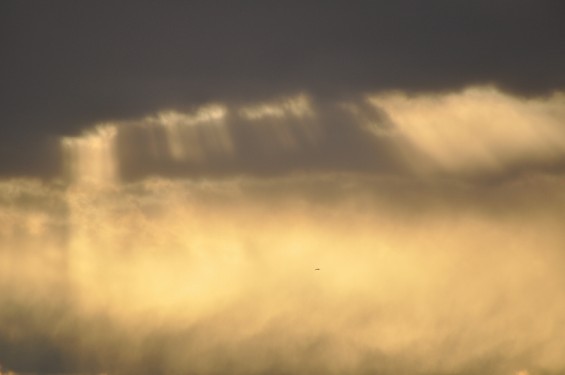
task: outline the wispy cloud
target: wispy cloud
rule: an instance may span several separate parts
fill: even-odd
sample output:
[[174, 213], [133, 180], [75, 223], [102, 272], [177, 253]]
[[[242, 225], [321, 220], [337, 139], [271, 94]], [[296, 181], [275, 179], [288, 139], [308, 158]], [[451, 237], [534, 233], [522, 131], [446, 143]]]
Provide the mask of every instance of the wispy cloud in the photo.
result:
[[565, 97], [561, 92], [545, 98], [518, 98], [489, 87], [469, 88], [458, 93], [433, 94], [410, 96], [401, 93], [371, 96], [369, 101], [386, 112], [398, 133], [424, 157], [428, 159], [428, 163], [418, 159], [409, 162], [418, 167], [426, 167], [453, 173], [504, 173], [511, 169], [526, 166], [541, 166], [554, 163], [562, 163], [565, 156]]
[[[29, 363], [16, 355], [4, 354], [1, 362], [20, 371], [47, 368], [149, 373], [157, 370], [217, 374], [227, 370], [243, 374], [279, 371], [325, 373], [378, 371], [382, 373], [477, 373], [507, 374], [523, 368], [557, 371], [565, 367], [562, 356], [565, 282], [561, 268], [565, 239], [560, 228], [565, 200], [560, 177], [540, 176], [534, 180], [504, 183], [497, 188], [446, 181], [434, 185], [414, 178], [375, 178], [361, 174], [328, 174], [273, 178], [244, 177], [198, 181], [156, 178], [113, 186], [85, 185], [65, 189], [30, 181], [3, 181], [1, 187], [11, 195], [4, 204], [1, 217], [10, 234], [3, 235], [2, 305], [0, 324], [2, 348], [14, 348], [37, 361]], [[46, 349], [58, 354], [49, 362], [40, 358]]]
[[[303, 94], [260, 103], [207, 105], [187, 112], [163, 111], [138, 119], [97, 124], [83, 134], [61, 139], [69, 179], [50, 182], [26, 179], [0, 181], [0, 363], [21, 372], [196, 373], [368, 373], [443, 373], [466, 374], [558, 373], [563, 370], [565, 298], [563, 263], [565, 195], [562, 175], [545, 167], [563, 162], [563, 95], [526, 100], [487, 88], [476, 88], [456, 93], [412, 96], [392, 92], [332, 101], [317, 100]], [[483, 183], [483, 176], [511, 176], [492, 184]]]
[[62, 142], [72, 179], [113, 180], [117, 178], [142, 178], [149, 175], [190, 176], [253, 174], [282, 175], [299, 171], [347, 171], [377, 174], [450, 174], [457, 177], [476, 178], [511, 175], [517, 171], [556, 168], [563, 165], [565, 158], [565, 100], [561, 92], [548, 97], [527, 99], [509, 95], [490, 87], [474, 87], [456, 93], [409, 95], [398, 93], [383, 93], [354, 98], [347, 101], [317, 101], [303, 94], [268, 102], [242, 105], [212, 104], [200, 107], [191, 112], [165, 111], [137, 120], [121, 121], [99, 125], [77, 137], [65, 137]]

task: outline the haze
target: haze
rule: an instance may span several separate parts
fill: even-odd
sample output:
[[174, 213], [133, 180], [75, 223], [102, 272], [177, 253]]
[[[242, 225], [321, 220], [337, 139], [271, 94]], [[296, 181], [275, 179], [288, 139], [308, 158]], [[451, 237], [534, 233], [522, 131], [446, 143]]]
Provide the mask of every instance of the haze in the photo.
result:
[[207, 4], [126, 2], [114, 6], [98, 3], [6, 1], [1, 5], [3, 108], [0, 118], [0, 374], [406, 374], [565, 374], [565, 95], [562, 3], [550, 1], [487, 2], [461, 3], [447, 1], [358, 3]]

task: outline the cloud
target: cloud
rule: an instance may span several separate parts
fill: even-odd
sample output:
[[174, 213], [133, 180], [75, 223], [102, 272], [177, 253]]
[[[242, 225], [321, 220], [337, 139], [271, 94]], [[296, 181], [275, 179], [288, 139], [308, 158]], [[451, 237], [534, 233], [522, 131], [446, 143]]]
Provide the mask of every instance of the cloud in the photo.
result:
[[[432, 185], [421, 179], [328, 173], [269, 178], [244, 177], [202, 180], [151, 178], [112, 186], [78, 185], [66, 189], [30, 181], [3, 181], [0, 187], [11, 195], [3, 204], [3, 221], [18, 229], [3, 238], [2, 306], [0, 322], [2, 353], [0, 362], [16, 371], [95, 371], [145, 373], [190, 371], [214, 374], [229, 370], [240, 374], [282, 372], [341, 373], [346, 372], [477, 373], [507, 374], [523, 368], [556, 373], [563, 370], [563, 284], [563, 206], [562, 177], [548, 175], [507, 181], [495, 188], [446, 180]], [[42, 217], [44, 229], [64, 225], [60, 231], [37, 230], [36, 217]]]
[[320, 101], [303, 93], [266, 102], [248, 103], [237, 106], [220, 103], [208, 104], [185, 113], [172, 110], [163, 111], [137, 120], [115, 122], [96, 125], [81, 136], [63, 138], [62, 147], [67, 173], [71, 180], [128, 181], [153, 175], [185, 177], [252, 175], [281, 175], [304, 172], [350, 172], [380, 175], [417, 175], [433, 178], [443, 174], [457, 178], [481, 179], [510, 177], [516, 174], [539, 170], [561, 170], [565, 155], [565, 101], [561, 92], [551, 96], [526, 99], [510, 95], [491, 87], [473, 87], [453, 93], [409, 95], [397, 92], [387, 92], [335, 101]]
[[[563, 95], [525, 99], [486, 86], [451, 93], [411, 95], [391, 91], [326, 101], [304, 93], [244, 104], [213, 102], [185, 112], [167, 109], [136, 119], [95, 124], [80, 134], [58, 140], [67, 175], [50, 182], [28, 179], [0, 179], [0, 309], [0, 364], [20, 372], [223, 373], [228, 370], [239, 374], [288, 373], [402, 373], [506, 374], [524, 370], [533, 373], [562, 373], [564, 299], [562, 223], [565, 219], [563, 181], [559, 168], [563, 160]], [[492, 177], [500, 177], [495, 184], [483, 182]]]
[[[113, 182], [120, 179], [129, 180], [154, 175], [186, 177], [191, 176], [225, 176], [241, 174], [256, 175], [277, 175], [309, 170], [317, 171], [332, 170], [374, 171], [392, 169], [395, 161], [389, 154], [392, 150], [360, 125], [351, 112], [331, 104], [318, 104], [303, 93], [267, 102], [251, 103], [239, 106], [230, 106], [220, 103], [205, 105], [186, 113], [171, 110], [165, 111], [136, 120], [114, 122], [96, 125], [79, 136], [63, 138], [61, 142], [68, 177], [71, 181], [90, 180]], [[368, 113], [378, 122], [378, 111], [370, 109]]]
[[[432, 168], [452, 173], [503, 173], [516, 168], [541, 166], [562, 163], [565, 152], [565, 96], [560, 92], [549, 97], [525, 99], [508, 95], [488, 86], [480, 88], [470, 88], [458, 93], [436, 94], [409, 96], [401, 93], [373, 96], [369, 100], [387, 114], [399, 134], [424, 157], [428, 158]], [[417, 158], [410, 162], [416, 165], [422, 162]]]
[[2, 373], [198, 373], [203, 374], [344, 373], [557, 374], [565, 372], [565, 281], [563, 276], [565, 204], [563, 185], [565, 105], [562, 44], [564, 4], [553, 1], [492, 2], [406, 1], [318, 4], [165, 3], [138, 2], [134, 4], [1, 2], [2, 58], [0, 69], [0, 224], [0, 360]]
[[563, 34], [563, 5], [557, 1], [537, 1], [503, 2], [475, 1], [463, 5], [441, 0], [417, 4], [408, 1], [365, 3], [305, 4], [293, 3], [268, 7], [263, 5], [245, 6], [229, 4], [152, 4], [144, 2], [118, 7], [93, 2], [79, 7], [69, 1], [42, 6], [30, 2], [6, 1], [0, 12], [3, 40], [0, 97], [4, 105], [0, 120], [1, 159], [12, 161], [0, 164], [1, 175], [44, 175], [53, 173], [52, 164], [41, 151], [33, 152], [46, 138], [77, 135], [90, 124], [141, 118], [169, 107], [182, 113], [210, 102], [219, 102], [237, 106], [243, 102], [269, 101], [303, 91], [317, 98], [337, 100], [370, 92], [397, 90], [414, 93], [455, 91], [467, 86], [493, 84], [515, 94], [528, 96], [543, 95], [563, 89], [565, 57], [558, 35]]

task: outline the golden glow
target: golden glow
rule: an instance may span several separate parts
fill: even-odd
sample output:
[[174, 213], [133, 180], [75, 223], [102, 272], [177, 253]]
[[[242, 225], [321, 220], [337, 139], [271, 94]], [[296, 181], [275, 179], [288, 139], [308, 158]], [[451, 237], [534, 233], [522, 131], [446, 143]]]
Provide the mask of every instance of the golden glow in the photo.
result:
[[259, 120], [267, 118], [282, 118], [290, 116], [300, 118], [313, 116], [314, 112], [309, 99], [306, 95], [302, 94], [296, 96], [286, 98], [276, 101], [251, 105], [239, 109], [239, 115], [249, 120]]
[[[493, 186], [476, 181], [403, 172], [387, 175], [335, 171], [288, 174], [270, 178], [247, 175], [205, 179], [143, 177], [132, 183], [119, 176], [121, 147], [130, 147], [139, 139], [150, 139], [147, 152], [177, 161], [204, 161], [221, 155], [232, 163], [238, 156], [237, 130], [252, 131], [252, 140], [292, 155], [300, 147], [317, 147], [327, 126], [305, 96], [241, 109], [215, 104], [188, 113], [164, 112], [136, 121], [126, 121], [98, 126], [80, 136], [62, 139], [70, 181], [0, 180], [0, 343], [43, 355], [46, 348], [58, 347], [72, 363], [98, 366], [107, 373], [153, 373], [156, 366], [162, 373], [242, 374], [281, 373], [449, 373], [528, 374], [560, 372], [565, 368], [565, 252], [565, 193], [563, 176], [534, 170]], [[352, 115], [352, 126], [363, 135], [380, 137], [401, 150], [421, 156], [410, 161], [416, 168], [457, 173], [468, 171], [503, 171], [517, 164], [559, 161], [563, 156], [563, 96], [532, 100], [514, 98], [494, 90], [482, 88], [446, 95], [408, 97], [400, 94], [375, 95], [367, 99], [390, 117], [366, 117], [362, 102], [339, 107]], [[147, 138], [127, 138], [136, 131]], [[301, 133], [312, 129], [312, 139]], [[386, 133], [365, 131], [375, 127]]]
[[158, 113], [156, 116], [146, 118], [143, 123], [144, 126], [154, 126], [164, 129], [167, 142], [168, 156], [174, 160], [200, 162], [205, 161], [207, 157], [216, 155], [227, 156], [233, 153], [233, 146], [232, 141], [225, 127], [224, 121], [227, 111], [226, 107], [218, 104], [214, 104], [201, 107], [192, 114], [187, 114], [174, 111], [166, 111]]
[[251, 128], [253, 133], [256, 137], [258, 145], [263, 153], [270, 154], [294, 152], [304, 147], [314, 147], [322, 134], [322, 124], [317, 123], [316, 114], [308, 96], [301, 94], [275, 101], [255, 104], [239, 108], [238, 113], [240, 117], [248, 122], [247, 126]]
[[470, 88], [458, 93], [413, 96], [397, 93], [373, 96], [369, 99], [372, 103], [385, 111], [394, 124], [398, 132], [426, 157], [430, 158], [437, 168], [452, 172], [465, 171], [499, 171], [521, 162], [550, 162], [565, 156], [565, 95], [557, 94], [548, 99], [522, 99], [503, 94], [495, 89], [486, 87]]
[[[160, 330], [202, 329], [208, 339], [195, 345], [192, 338], [177, 342], [183, 354], [171, 354], [169, 366], [180, 369], [214, 366], [198, 354], [200, 349], [220, 357], [229, 347], [237, 357], [250, 355], [268, 344], [292, 371], [309, 357], [338, 372], [358, 369], [367, 351], [393, 358], [403, 352], [423, 371], [459, 372], [468, 361], [500, 348], [509, 356], [533, 350], [532, 365], [559, 368], [565, 365], [559, 349], [565, 347], [562, 319], [565, 314], [565, 279], [562, 272], [564, 239], [560, 226], [565, 198], [561, 179], [538, 179], [534, 184], [546, 191], [541, 211], [533, 214], [529, 207], [509, 204], [534, 200], [538, 195], [522, 184], [508, 185], [493, 196], [483, 191], [460, 191], [454, 200], [443, 194], [457, 188], [444, 185], [445, 192], [419, 192], [412, 182], [370, 178], [353, 175], [287, 177], [273, 180], [241, 179], [196, 182], [153, 179], [130, 185], [91, 188], [75, 187], [64, 191], [29, 182], [22, 192], [12, 191], [13, 200], [32, 192], [44, 202], [64, 201], [68, 213], [54, 213], [51, 204], [31, 212], [22, 205], [2, 214], [2, 222], [26, 229], [4, 237], [6, 248], [18, 244], [18, 251], [3, 251], [4, 264], [18, 265], [16, 270], [3, 270], [2, 285], [13, 285], [12, 294], [25, 292], [28, 300], [40, 307], [45, 296], [65, 295], [71, 303], [74, 319], [85, 319], [103, 314], [129, 333], [131, 340], [141, 340]], [[348, 180], [349, 196], [310, 199], [306, 187], [337, 185]], [[67, 239], [59, 242], [52, 231], [56, 220], [65, 220]], [[326, 343], [319, 352], [302, 353], [297, 348], [323, 338]], [[415, 195], [421, 203], [416, 210], [404, 205], [405, 195]], [[111, 348], [127, 358], [136, 354], [133, 341], [131, 347]], [[282, 184], [293, 188], [284, 196], [271, 195], [273, 188]], [[502, 200], [501, 212], [490, 212], [489, 198]], [[250, 364], [264, 370], [269, 367], [269, 355]], [[459, 207], [455, 215], [434, 202], [443, 195], [446, 207]], [[3, 183], [3, 192], [23, 186], [21, 181]], [[99, 350], [84, 331], [85, 350]], [[238, 365], [238, 371], [252, 371], [245, 363]], [[458, 345], [445, 346], [456, 334]], [[44, 260], [56, 254], [50, 268]], [[57, 278], [48, 272], [58, 268]], [[177, 362], [186, 356], [191, 363]], [[480, 194], [486, 202], [476, 199]]]
[[115, 142], [117, 133], [117, 129], [115, 125], [100, 125], [78, 137], [66, 137], [62, 139], [62, 145], [66, 159], [67, 173], [72, 181], [79, 184], [106, 184], [115, 182], [118, 176], [117, 163], [116, 146]]
[[[258, 159], [270, 154], [290, 155], [294, 151], [315, 147], [322, 134], [322, 126], [315, 118], [315, 113], [307, 96], [298, 95], [270, 103], [263, 103], [231, 110], [232, 115], [239, 114], [240, 118], [234, 116], [230, 119], [230, 109], [225, 105], [216, 103], [202, 106], [191, 112], [184, 113], [172, 110], [159, 112], [154, 115], [137, 120], [117, 121], [109, 125], [99, 125], [77, 137], [66, 137], [61, 141], [70, 180], [78, 184], [91, 184], [112, 183], [121, 178], [120, 161], [117, 143], [128, 148], [133, 159], [149, 155], [153, 160], [164, 162], [170, 161], [205, 166], [209, 163], [219, 163], [237, 160], [241, 152], [245, 152], [251, 142], [259, 151]], [[137, 144], [138, 139], [134, 137], [130, 139], [132, 132], [147, 140], [147, 145]], [[244, 133], [247, 140], [238, 145], [237, 131]]]

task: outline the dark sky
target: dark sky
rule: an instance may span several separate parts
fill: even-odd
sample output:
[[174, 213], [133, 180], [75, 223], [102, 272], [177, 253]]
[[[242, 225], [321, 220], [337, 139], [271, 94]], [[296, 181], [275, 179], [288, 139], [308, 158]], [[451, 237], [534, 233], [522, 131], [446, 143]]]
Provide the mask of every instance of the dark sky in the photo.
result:
[[2, 1], [0, 5], [0, 92], [2, 104], [0, 114], [0, 176], [49, 174], [55, 172], [57, 162], [45, 159], [57, 136], [74, 134], [98, 121], [138, 118], [164, 108], [187, 109], [212, 101], [239, 103], [266, 99], [303, 91], [321, 101], [390, 89], [409, 91], [451, 90], [474, 84], [492, 84], [520, 95], [542, 95], [565, 88], [565, 3], [561, 1], [526, 0], [510, 1], [413, 1], [396, 0], [356, 2], [305, 1], [265, 2], [97, 1]]

